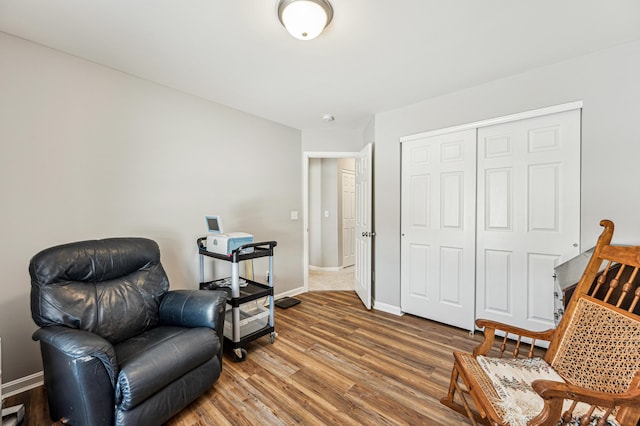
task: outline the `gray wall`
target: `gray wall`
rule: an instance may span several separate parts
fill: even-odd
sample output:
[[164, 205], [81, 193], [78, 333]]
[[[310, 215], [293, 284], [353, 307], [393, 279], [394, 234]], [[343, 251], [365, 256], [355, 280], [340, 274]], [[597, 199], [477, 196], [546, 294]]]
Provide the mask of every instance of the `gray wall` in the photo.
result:
[[[30, 337], [36, 327], [30, 317], [28, 261], [37, 251], [53, 245], [77, 240], [118, 236], [143, 236], [157, 240], [172, 288], [198, 288], [198, 261], [195, 239], [205, 233], [204, 214], [222, 214], [227, 229], [254, 233], [257, 240], [277, 240], [274, 277], [277, 295], [302, 287], [302, 220], [290, 221], [290, 210], [302, 211], [301, 180], [301, 132], [139, 79], [0, 33], [0, 196], [2, 208], [0, 258], [0, 336], [2, 340], [3, 382], [13, 381], [41, 370], [39, 347]], [[264, 278], [267, 260], [256, 265], [257, 278]]]
[[615, 242], [640, 244], [640, 187], [640, 129], [637, 125], [640, 111], [640, 42], [635, 42], [534, 70], [388, 112], [377, 114], [375, 118], [375, 199], [374, 203], [376, 240], [375, 259], [375, 301], [388, 306], [400, 307], [400, 137], [413, 134], [578, 100], [584, 100], [582, 131], [581, 247], [585, 250], [593, 245], [601, 229], [597, 223], [603, 218], [612, 219], [616, 224]]
[[309, 181], [308, 179], [309, 186], [308, 190], [309, 202], [308, 210], [309, 222], [309, 237], [308, 241], [309, 259], [309, 265], [316, 266], [322, 266], [322, 158], [310, 158], [308, 167]]
[[318, 152], [359, 152], [364, 145], [362, 144], [363, 132], [359, 130], [349, 129], [343, 128], [339, 126], [339, 115], [334, 123], [323, 123], [323, 127], [311, 129], [304, 129], [302, 132], [302, 148], [303, 152], [315, 151]]
[[[337, 192], [338, 186], [338, 176], [337, 159], [324, 158], [322, 161], [322, 183], [321, 194], [322, 204], [321, 208], [322, 214], [321, 219], [322, 233], [322, 264], [317, 266], [338, 268], [338, 227], [338, 196]], [[328, 217], [325, 216], [325, 212], [328, 212]]]

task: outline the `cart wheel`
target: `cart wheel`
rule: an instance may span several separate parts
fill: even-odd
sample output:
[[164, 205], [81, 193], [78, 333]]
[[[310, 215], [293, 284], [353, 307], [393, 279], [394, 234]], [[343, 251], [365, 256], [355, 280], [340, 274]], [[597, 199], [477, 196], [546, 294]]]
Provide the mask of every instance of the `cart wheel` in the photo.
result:
[[276, 334], [277, 333], [274, 332], [270, 333], [270, 338], [271, 344], [273, 344], [275, 340]]
[[247, 354], [247, 350], [243, 348], [237, 348], [233, 350], [234, 354], [234, 361], [237, 362], [242, 362], [246, 360]]

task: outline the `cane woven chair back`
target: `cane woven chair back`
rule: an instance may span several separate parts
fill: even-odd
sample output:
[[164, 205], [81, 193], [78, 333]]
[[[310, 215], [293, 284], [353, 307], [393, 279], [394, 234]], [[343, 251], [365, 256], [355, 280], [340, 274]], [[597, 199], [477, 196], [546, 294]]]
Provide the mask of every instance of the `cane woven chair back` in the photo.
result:
[[567, 382], [590, 390], [612, 393], [625, 392], [632, 384], [633, 380], [640, 368], [640, 321], [636, 315], [632, 315], [588, 297], [581, 297], [565, 331], [560, 344], [550, 364]]
[[573, 294], [562, 320], [558, 327], [556, 337], [552, 342], [546, 355], [547, 362], [568, 382], [588, 389], [611, 393], [620, 393], [629, 389], [640, 370], [640, 315], [633, 311], [639, 309], [640, 293], [640, 246], [610, 246], [613, 230], [613, 222], [603, 220], [600, 224], [606, 227], [587, 267]]

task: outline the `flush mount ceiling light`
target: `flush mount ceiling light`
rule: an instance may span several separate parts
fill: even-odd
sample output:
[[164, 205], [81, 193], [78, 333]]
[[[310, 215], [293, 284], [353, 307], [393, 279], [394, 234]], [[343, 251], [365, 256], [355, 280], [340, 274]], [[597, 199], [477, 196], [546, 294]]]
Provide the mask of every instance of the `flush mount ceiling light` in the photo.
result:
[[316, 38], [332, 20], [333, 14], [333, 9], [329, 2], [325, 0], [279, 0], [278, 7], [278, 16], [281, 23], [293, 37], [302, 40], [310, 40]]

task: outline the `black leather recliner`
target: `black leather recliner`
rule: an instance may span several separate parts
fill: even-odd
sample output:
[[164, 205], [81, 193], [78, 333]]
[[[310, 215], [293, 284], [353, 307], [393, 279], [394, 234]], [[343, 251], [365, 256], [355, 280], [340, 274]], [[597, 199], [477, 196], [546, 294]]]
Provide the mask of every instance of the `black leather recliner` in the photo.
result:
[[161, 264], [159, 247], [154, 241], [141, 238], [112, 238], [72, 243], [49, 248], [35, 255], [30, 261], [32, 316], [39, 328], [32, 337], [40, 341], [51, 419], [74, 425], [148, 425], [161, 424], [209, 389], [219, 378], [222, 367], [223, 328], [226, 292], [199, 290], [169, 291], [169, 281]]

